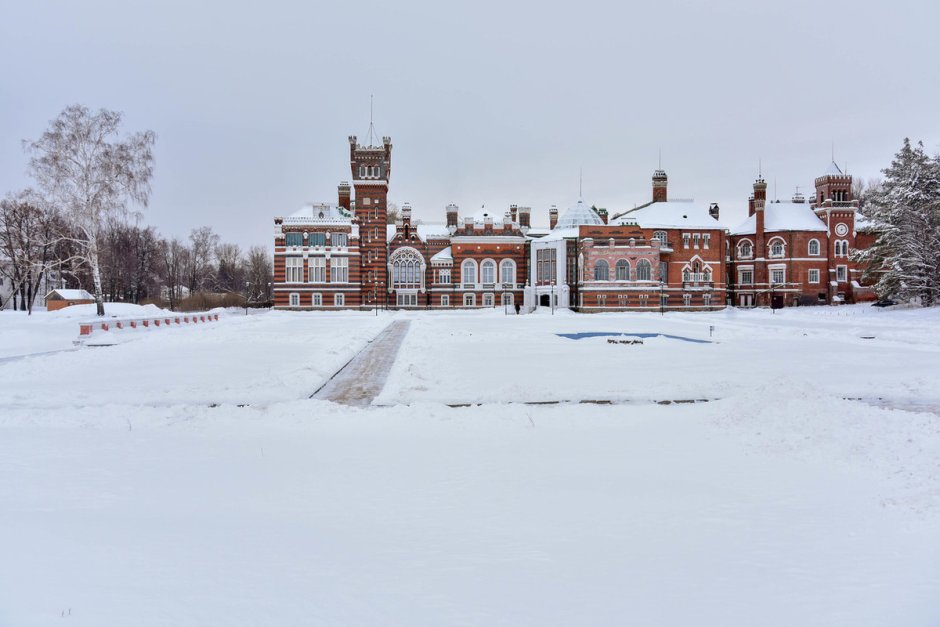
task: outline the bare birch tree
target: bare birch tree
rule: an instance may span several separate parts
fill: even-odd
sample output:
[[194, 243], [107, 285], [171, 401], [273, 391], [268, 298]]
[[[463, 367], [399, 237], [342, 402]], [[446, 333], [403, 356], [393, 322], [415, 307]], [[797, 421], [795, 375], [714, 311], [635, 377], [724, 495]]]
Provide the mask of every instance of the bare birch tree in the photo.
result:
[[24, 141], [24, 148], [30, 156], [29, 170], [47, 201], [58, 209], [71, 226], [82, 262], [88, 266], [91, 272], [98, 315], [105, 315], [100, 263], [101, 240], [109, 223], [126, 219], [130, 202], [145, 207], [149, 200], [153, 167], [152, 149], [156, 135], [150, 130], [132, 134], [123, 139], [119, 137], [122, 114], [104, 109], [94, 112], [81, 105], [72, 105], [65, 109], [37, 141]]

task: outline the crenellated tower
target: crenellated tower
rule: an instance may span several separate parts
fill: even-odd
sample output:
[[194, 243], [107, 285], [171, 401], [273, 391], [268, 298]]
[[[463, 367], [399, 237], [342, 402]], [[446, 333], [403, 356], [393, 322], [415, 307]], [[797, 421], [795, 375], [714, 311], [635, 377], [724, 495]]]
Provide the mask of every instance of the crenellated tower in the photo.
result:
[[386, 305], [388, 291], [387, 260], [387, 208], [388, 182], [390, 177], [392, 144], [390, 137], [382, 137], [382, 146], [360, 145], [356, 136], [349, 136], [350, 162], [355, 198], [355, 218], [359, 232], [361, 268], [361, 302], [365, 307]]

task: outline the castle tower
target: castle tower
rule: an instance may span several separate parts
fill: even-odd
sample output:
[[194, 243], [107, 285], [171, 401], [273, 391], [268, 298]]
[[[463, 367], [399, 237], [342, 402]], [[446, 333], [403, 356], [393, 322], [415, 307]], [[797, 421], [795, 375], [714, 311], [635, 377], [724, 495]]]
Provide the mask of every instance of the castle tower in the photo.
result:
[[658, 168], [654, 173], [652, 179], [652, 189], [653, 193], [652, 200], [654, 202], [667, 202], [667, 190], [668, 178], [664, 170]]
[[383, 137], [381, 146], [365, 146], [358, 144], [356, 136], [349, 136], [350, 163], [355, 195], [355, 219], [359, 229], [361, 272], [361, 301], [364, 306], [381, 306], [386, 304], [388, 291], [387, 262], [387, 198], [390, 173], [392, 144], [390, 137]]
[[852, 177], [843, 173], [836, 163], [832, 161], [825, 174], [815, 179], [816, 192], [814, 202], [815, 206], [818, 208], [828, 201], [830, 204], [835, 203], [850, 203], [852, 200]]
[[[765, 211], [767, 183], [760, 175], [753, 185], [753, 204], [755, 219], [755, 229], [754, 256], [756, 261], [754, 269], [754, 282], [758, 285], [768, 285], [768, 272], [766, 263]], [[758, 296], [757, 303], [760, 303], [762, 299]]]

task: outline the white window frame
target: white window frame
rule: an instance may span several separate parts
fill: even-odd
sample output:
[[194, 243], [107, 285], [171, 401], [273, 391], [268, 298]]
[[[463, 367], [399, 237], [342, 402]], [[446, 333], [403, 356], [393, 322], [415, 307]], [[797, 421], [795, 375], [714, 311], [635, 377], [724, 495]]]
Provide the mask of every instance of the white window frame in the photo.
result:
[[309, 257], [309, 283], [326, 283], [326, 261], [325, 257]]
[[321, 293], [311, 293], [311, 302], [312, 306], [318, 307], [322, 307], [323, 300]]
[[442, 295], [441, 298], [441, 306], [445, 307], [449, 307], [450, 305], [450, 299], [449, 295]]
[[464, 307], [476, 307], [476, 295], [472, 293], [465, 293], [463, 297], [463, 303]]
[[[786, 266], [769, 266], [768, 271], [770, 283], [772, 285], [781, 285], [786, 283]], [[782, 280], [778, 281], [774, 279], [775, 273], [780, 273]]]
[[448, 269], [440, 269], [438, 272], [438, 284], [451, 284], [451, 271], [448, 267]]
[[289, 294], [289, 307], [300, 307], [300, 296], [298, 292], [293, 292]]
[[504, 259], [500, 261], [498, 269], [500, 282], [502, 284], [511, 284], [515, 285], [516, 281], [516, 263], [511, 259]]
[[[480, 283], [494, 286], [497, 281], [499, 268], [494, 260], [490, 259], [484, 259], [480, 265]], [[492, 272], [492, 276], [487, 277], [488, 272]]]
[[807, 281], [811, 284], [816, 284], [820, 283], [820, 273], [819, 269], [808, 269], [808, 277]]
[[836, 281], [842, 283], [847, 282], [848, 270], [847, 265], [836, 265]]
[[488, 292], [483, 294], [482, 302], [484, 307], [490, 307], [490, 308], [495, 306], [495, 297], [493, 293]]
[[285, 257], [285, 283], [303, 283], [304, 273], [304, 259], [301, 257]]
[[345, 295], [341, 293], [336, 293], [338, 294], [334, 294], [334, 307], [345, 307]]
[[706, 233], [702, 235], [703, 249], [709, 249], [710, 243], [710, 234]]
[[[738, 268], [738, 285], [754, 285], [754, 269], [755, 268], [751, 267]], [[750, 280], [746, 282], [744, 280], [744, 276], [745, 272], [750, 274]]]
[[686, 294], [683, 294], [683, 303], [685, 307], [690, 307], [691, 305], [692, 295], [688, 293], [684, 293]]
[[514, 302], [514, 296], [512, 293], [504, 292], [501, 296], [501, 305], [505, 307], [506, 306], [513, 306]]
[[330, 280], [331, 283], [348, 283], [348, 257], [331, 257]]
[[[461, 264], [461, 284], [477, 284], [478, 268], [478, 263], [473, 259], [465, 259]], [[473, 275], [468, 277], [468, 268], [472, 267], [472, 271], [469, 273]]]
[[[821, 248], [820, 241], [814, 238], [809, 241], [807, 245], [807, 250], [808, 256], [819, 256], [821, 253]], [[813, 253], [813, 246], [815, 243], [816, 249]]]

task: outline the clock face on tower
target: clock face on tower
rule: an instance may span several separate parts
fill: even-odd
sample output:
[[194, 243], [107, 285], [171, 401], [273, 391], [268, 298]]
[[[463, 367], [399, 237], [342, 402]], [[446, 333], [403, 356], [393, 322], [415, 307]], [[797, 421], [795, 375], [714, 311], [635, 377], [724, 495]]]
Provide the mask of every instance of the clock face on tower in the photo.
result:
[[848, 228], [845, 223], [840, 223], [835, 226], [835, 231], [838, 236], [844, 236], [848, 233]]

